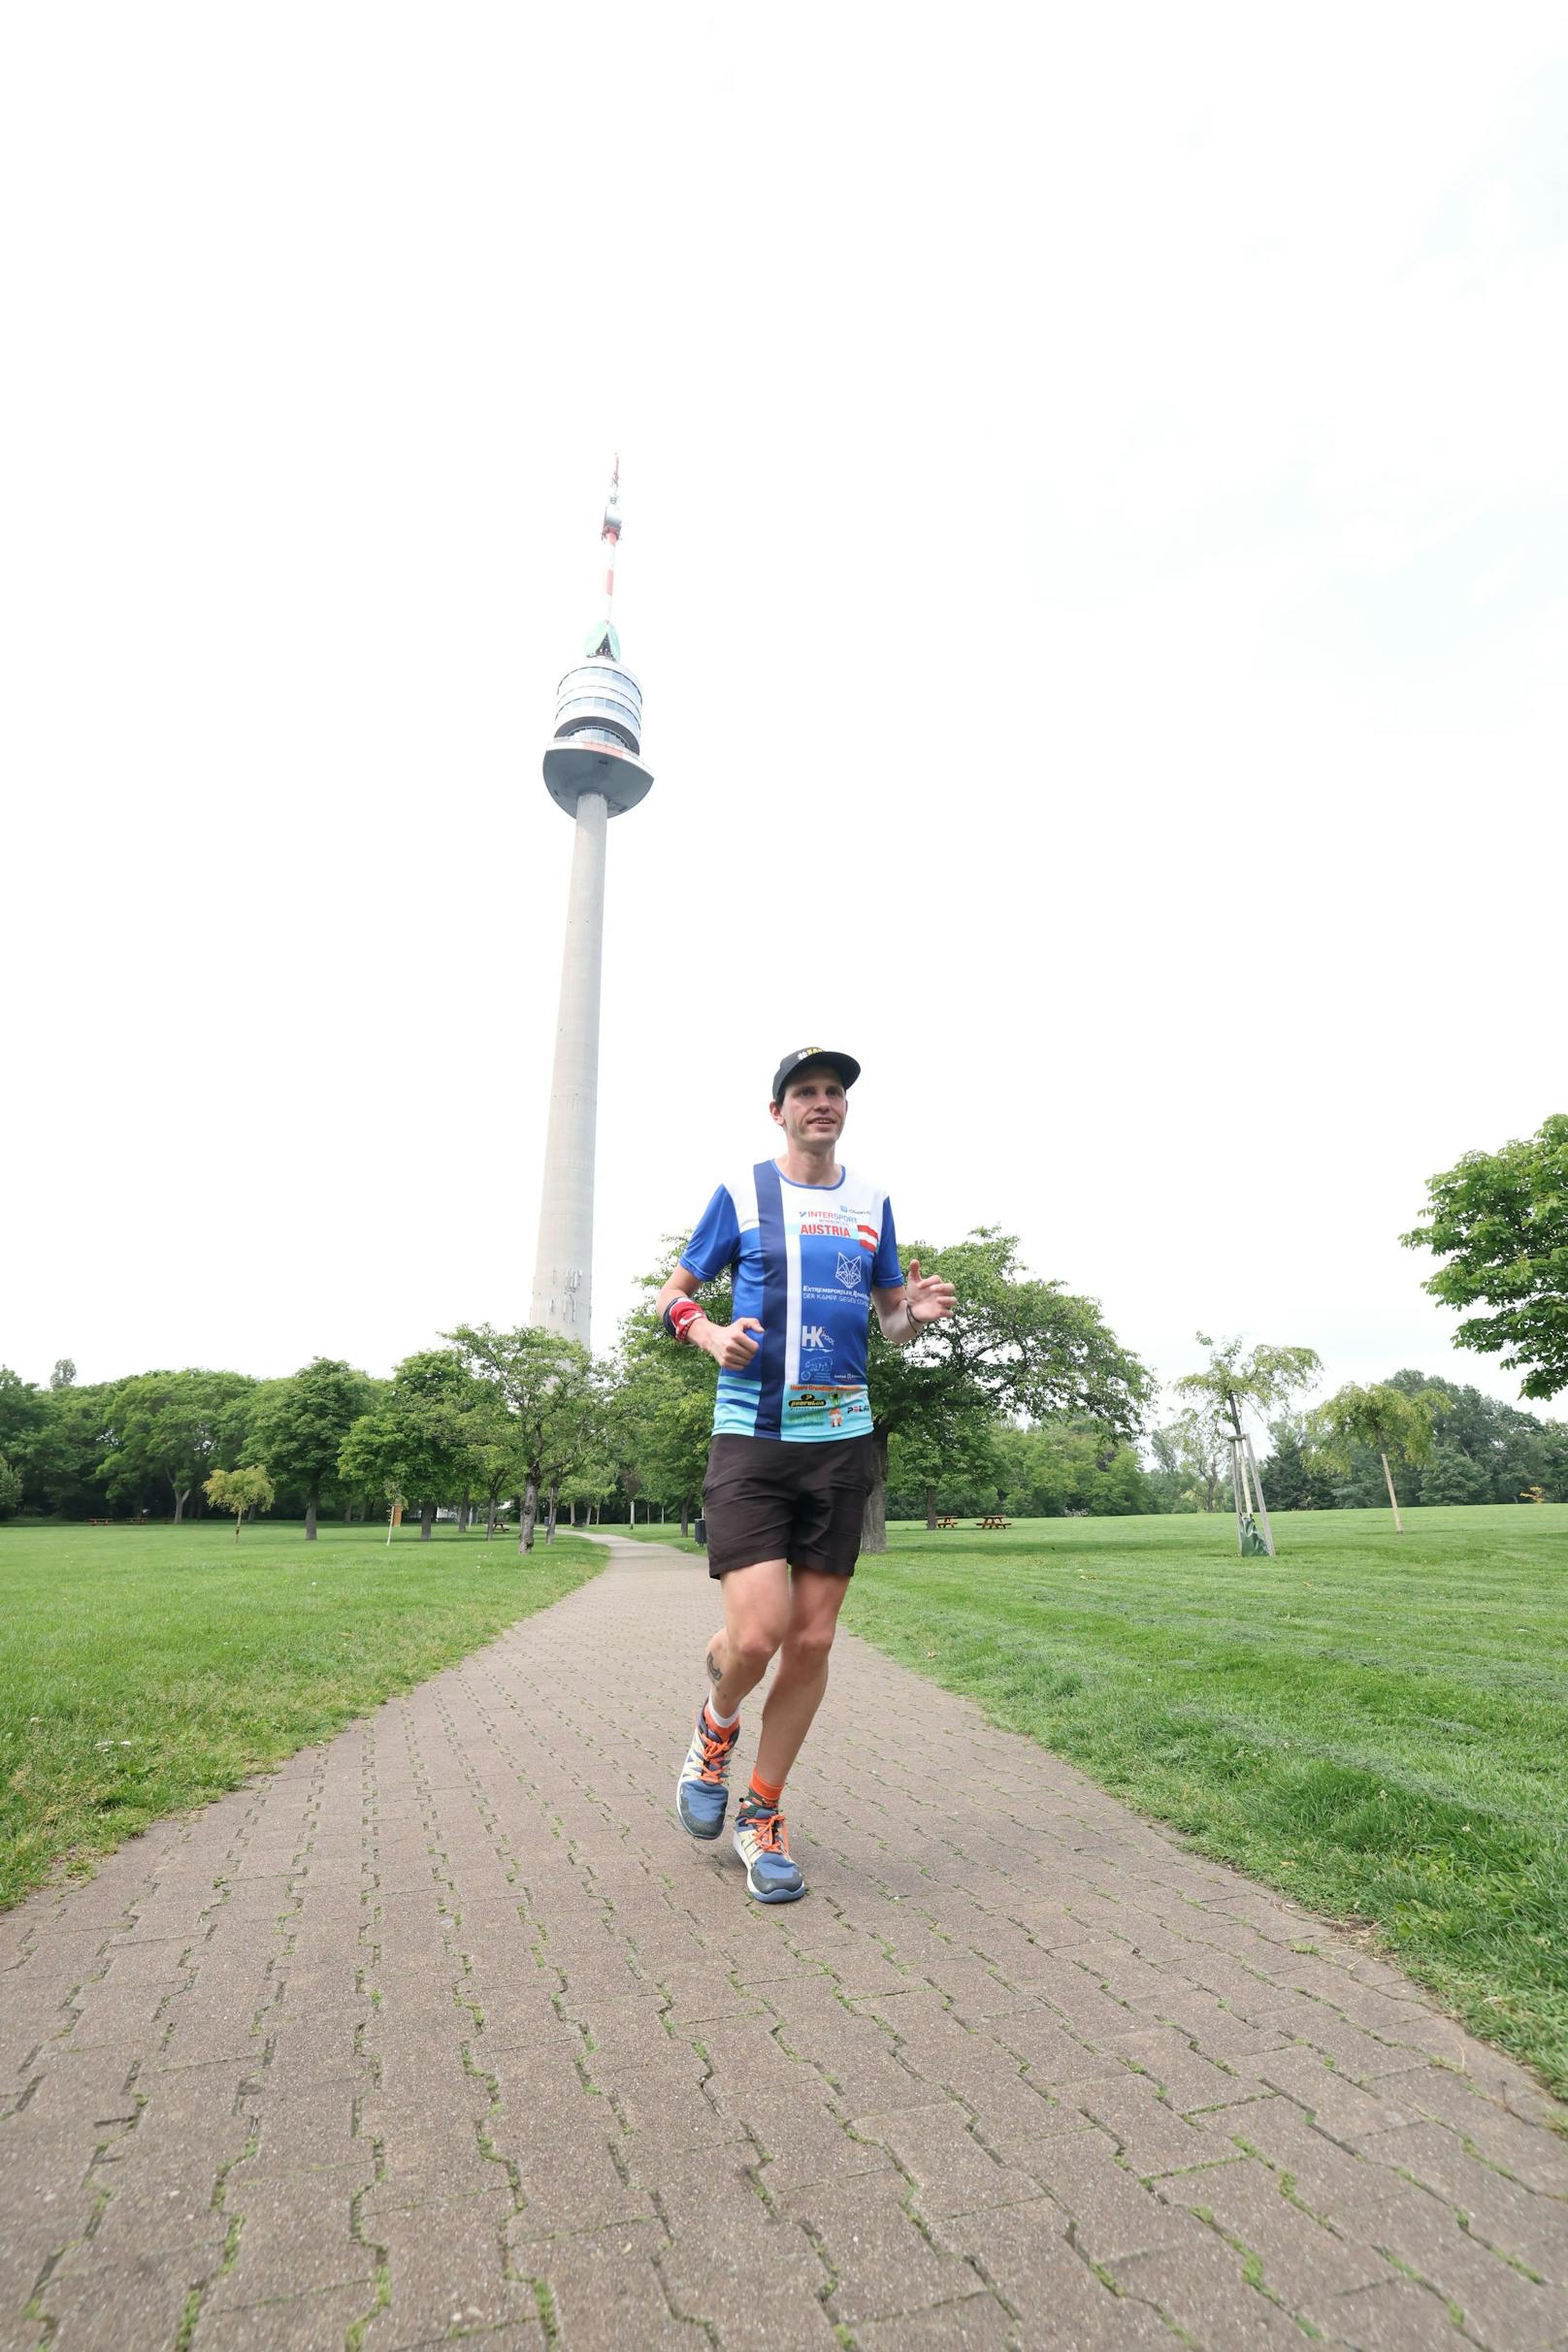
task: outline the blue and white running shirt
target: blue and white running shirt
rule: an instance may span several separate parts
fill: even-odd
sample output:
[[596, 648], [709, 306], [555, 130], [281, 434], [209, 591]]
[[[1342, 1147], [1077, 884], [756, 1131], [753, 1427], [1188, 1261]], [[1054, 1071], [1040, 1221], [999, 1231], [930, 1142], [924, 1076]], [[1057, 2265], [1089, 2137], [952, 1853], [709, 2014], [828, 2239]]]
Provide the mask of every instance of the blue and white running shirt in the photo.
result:
[[702, 1284], [733, 1267], [734, 1318], [755, 1317], [763, 1326], [758, 1352], [744, 1371], [719, 1369], [713, 1432], [817, 1442], [868, 1435], [872, 1421], [866, 1392], [867, 1327], [871, 1289], [902, 1287], [891, 1204], [881, 1188], [844, 1168], [835, 1187], [804, 1186], [784, 1178], [774, 1161], [764, 1161], [717, 1189], [679, 1260]]

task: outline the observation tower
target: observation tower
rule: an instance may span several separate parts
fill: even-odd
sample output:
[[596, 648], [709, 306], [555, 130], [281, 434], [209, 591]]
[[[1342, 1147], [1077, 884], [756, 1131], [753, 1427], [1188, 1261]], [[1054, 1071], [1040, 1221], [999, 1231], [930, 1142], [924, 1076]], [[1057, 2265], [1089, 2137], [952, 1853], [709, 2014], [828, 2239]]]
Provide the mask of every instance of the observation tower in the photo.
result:
[[543, 758], [543, 777], [551, 797], [575, 822], [530, 1323], [588, 1344], [590, 1335], [595, 1157], [606, 828], [609, 818], [632, 808], [645, 797], [654, 779], [640, 762], [641, 688], [635, 674], [623, 665], [613, 615], [614, 566], [621, 527], [616, 458], [602, 531], [605, 561], [604, 616], [589, 634], [582, 659], [559, 681], [554, 733]]

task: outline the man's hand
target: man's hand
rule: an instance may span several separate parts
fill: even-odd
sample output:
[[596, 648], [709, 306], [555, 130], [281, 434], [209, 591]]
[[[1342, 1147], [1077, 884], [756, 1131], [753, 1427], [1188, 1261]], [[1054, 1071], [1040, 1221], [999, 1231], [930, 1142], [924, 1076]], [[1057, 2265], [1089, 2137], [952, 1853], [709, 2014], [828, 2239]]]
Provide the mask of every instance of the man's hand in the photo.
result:
[[956, 1307], [956, 1290], [952, 1285], [939, 1276], [922, 1277], [918, 1260], [911, 1259], [906, 1287], [906, 1295], [910, 1314], [917, 1323], [932, 1323], [952, 1315]]
[[702, 1342], [722, 1369], [743, 1370], [758, 1354], [764, 1328], [755, 1317], [743, 1317], [725, 1327], [709, 1323]]

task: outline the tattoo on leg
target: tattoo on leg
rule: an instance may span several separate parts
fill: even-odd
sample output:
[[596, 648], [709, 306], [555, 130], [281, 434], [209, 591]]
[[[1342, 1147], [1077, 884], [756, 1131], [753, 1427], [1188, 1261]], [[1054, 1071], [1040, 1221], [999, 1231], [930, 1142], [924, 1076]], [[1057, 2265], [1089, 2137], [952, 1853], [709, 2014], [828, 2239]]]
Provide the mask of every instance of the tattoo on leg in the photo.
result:
[[723, 1680], [723, 1671], [716, 1659], [713, 1651], [710, 1648], [705, 1654], [706, 1670], [711, 1682], [716, 1686]]

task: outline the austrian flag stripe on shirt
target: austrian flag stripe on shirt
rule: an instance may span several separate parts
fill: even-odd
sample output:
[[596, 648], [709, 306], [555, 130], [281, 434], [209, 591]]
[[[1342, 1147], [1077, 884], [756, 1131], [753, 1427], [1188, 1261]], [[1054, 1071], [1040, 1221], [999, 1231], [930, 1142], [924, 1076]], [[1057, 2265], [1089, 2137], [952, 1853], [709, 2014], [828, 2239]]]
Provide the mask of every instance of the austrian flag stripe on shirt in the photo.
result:
[[817, 1442], [861, 1436], [871, 1428], [866, 1385], [868, 1313], [872, 1289], [898, 1289], [902, 1282], [891, 1205], [881, 1188], [844, 1168], [833, 1188], [802, 1186], [784, 1178], [774, 1162], [765, 1160], [716, 1191], [679, 1261], [702, 1283], [732, 1273], [735, 1319], [752, 1316], [764, 1326], [759, 1353], [744, 1372], [719, 1371], [714, 1432]]

